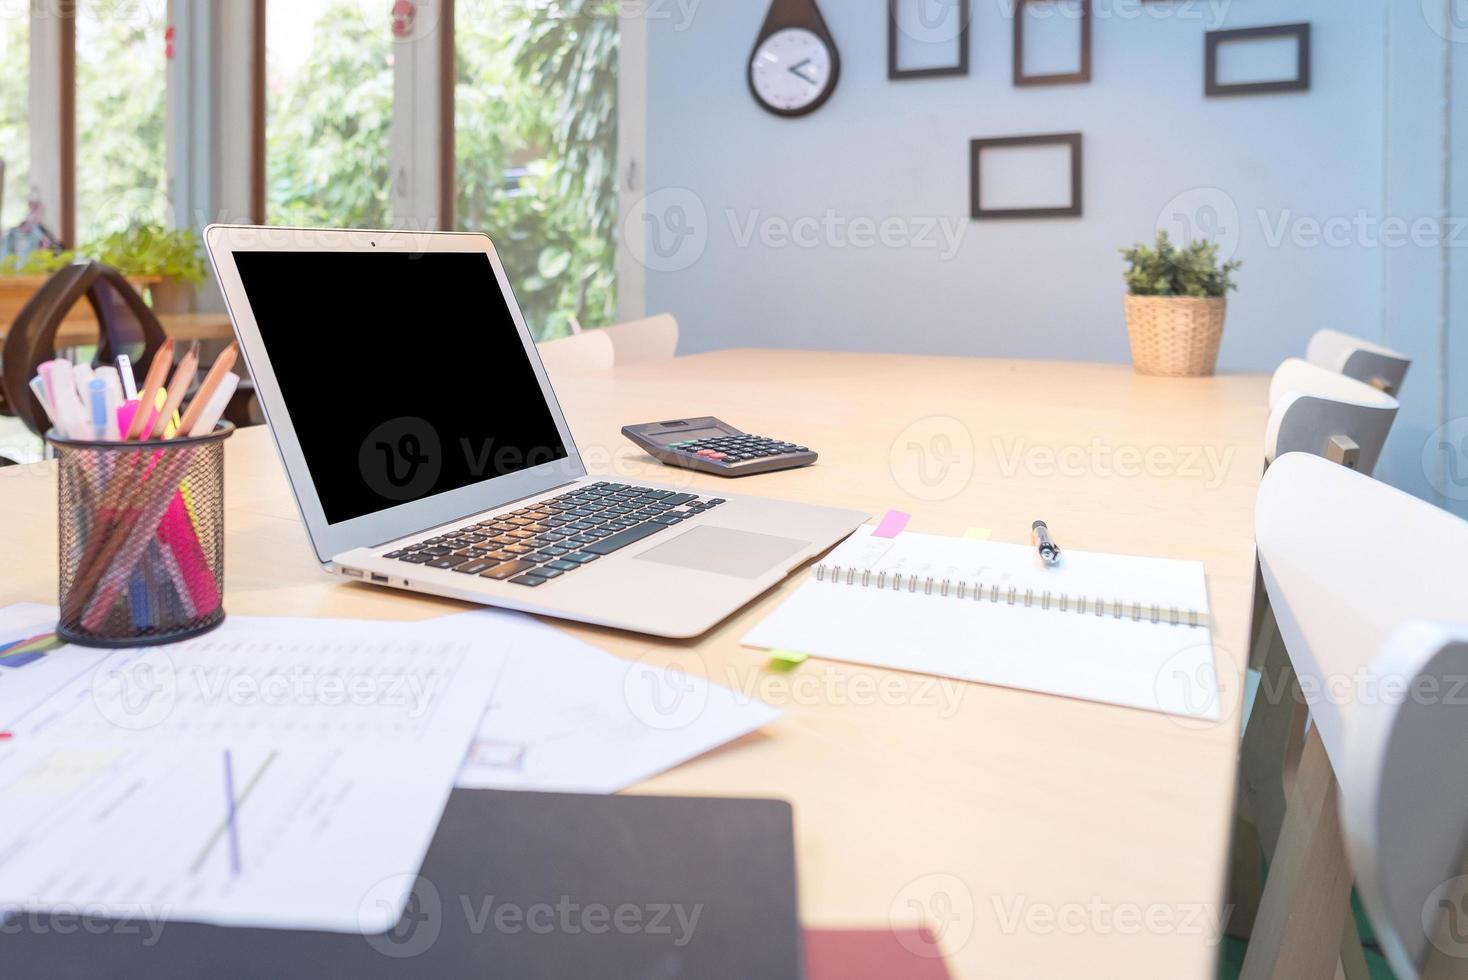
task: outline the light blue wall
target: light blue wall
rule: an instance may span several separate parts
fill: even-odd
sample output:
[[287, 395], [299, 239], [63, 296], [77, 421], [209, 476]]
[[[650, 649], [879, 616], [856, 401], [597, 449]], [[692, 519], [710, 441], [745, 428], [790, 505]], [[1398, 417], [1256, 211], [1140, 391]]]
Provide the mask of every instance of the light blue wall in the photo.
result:
[[[1458, 213], [1466, 198], [1461, 163], [1444, 179], [1448, 44], [1430, 28], [1422, 7], [1447, 0], [1230, 0], [1142, 4], [1135, 0], [1096, 0], [1092, 84], [1019, 90], [1011, 86], [1011, 0], [973, 0], [972, 72], [965, 78], [891, 82], [886, 77], [885, 3], [825, 0], [821, 7], [842, 52], [843, 75], [835, 98], [812, 117], [788, 122], [759, 110], [745, 87], [746, 58], [767, 10], [765, 0], [702, 0], [690, 16], [648, 19], [647, 183], [654, 227], [671, 201], [700, 229], [673, 255], [650, 253], [646, 308], [679, 316], [685, 353], [734, 346], [774, 346], [1123, 361], [1127, 356], [1118, 247], [1146, 237], [1178, 206], [1194, 221], [1237, 209], [1231, 235], [1245, 264], [1221, 355], [1224, 369], [1267, 370], [1302, 350], [1313, 329], [1330, 326], [1402, 344], [1433, 362], [1410, 379], [1407, 418], [1415, 446], [1392, 447], [1386, 467], [1402, 485], [1426, 494], [1420, 447], [1450, 401], [1439, 376], [1445, 271], [1465, 252], [1360, 241], [1354, 219], [1441, 217], [1446, 186], [1456, 180]], [[969, 222], [969, 140], [974, 137], [1076, 131], [1085, 133], [1085, 216], [1079, 219]], [[1294, 21], [1314, 24], [1314, 85], [1310, 93], [1204, 99], [1204, 31]], [[889, 244], [863, 242], [821, 226], [829, 220], [891, 222]], [[934, 221], [961, 236], [956, 249], [898, 244]], [[815, 236], [803, 245], [739, 237], [753, 227], [777, 234], [803, 220]], [[1344, 244], [1311, 243], [1311, 223], [1346, 222]], [[1450, 302], [1463, 312], [1468, 282]], [[1269, 240], [1282, 221], [1289, 230], [1281, 243]], [[1468, 65], [1457, 50], [1460, 88]], [[1468, 398], [1457, 394], [1457, 411], [1468, 413]]]

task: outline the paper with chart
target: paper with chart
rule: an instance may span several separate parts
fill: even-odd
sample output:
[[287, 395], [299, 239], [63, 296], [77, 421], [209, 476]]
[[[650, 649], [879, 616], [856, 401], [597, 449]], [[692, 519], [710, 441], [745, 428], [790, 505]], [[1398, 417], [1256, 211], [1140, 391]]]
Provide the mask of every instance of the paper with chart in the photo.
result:
[[[742, 639], [747, 646], [782, 650], [1213, 720], [1221, 717], [1220, 695], [1210, 633], [1206, 577], [1201, 563], [1066, 551], [1058, 567], [1045, 567], [1031, 547], [909, 533], [877, 539], [868, 525], [830, 553], [821, 564], [821, 581], [813, 575], [783, 604]], [[1093, 602], [1104, 599], [1100, 616]]]
[[469, 627], [517, 637], [458, 780], [461, 787], [612, 794], [760, 728], [779, 717], [780, 712], [756, 700], [677, 669], [618, 658], [527, 617], [487, 610], [451, 617]]
[[234, 618], [209, 635], [171, 646], [112, 653], [9, 722], [12, 734], [0, 747], [0, 906], [36, 908], [100, 908], [109, 913], [241, 926], [379, 933], [396, 924], [505, 656], [493, 639], [428, 624]]
[[80, 676], [87, 675], [108, 656], [105, 651], [62, 645], [53, 638], [59, 610], [54, 606], [26, 603], [0, 608], [0, 732], [9, 735], [18, 721], [49, 701], [52, 696]]

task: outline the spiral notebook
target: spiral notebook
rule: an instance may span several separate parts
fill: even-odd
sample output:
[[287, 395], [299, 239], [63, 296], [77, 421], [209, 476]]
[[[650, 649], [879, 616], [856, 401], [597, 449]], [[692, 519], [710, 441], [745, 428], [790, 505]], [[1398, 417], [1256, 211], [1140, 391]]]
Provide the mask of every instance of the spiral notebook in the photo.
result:
[[1033, 547], [911, 533], [883, 539], [866, 525], [829, 554], [784, 604], [743, 638], [746, 646], [800, 653], [1212, 720], [1220, 718], [1220, 697], [1212, 647], [1206, 578], [1202, 563], [1065, 550], [1059, 565], [1046, 566]]

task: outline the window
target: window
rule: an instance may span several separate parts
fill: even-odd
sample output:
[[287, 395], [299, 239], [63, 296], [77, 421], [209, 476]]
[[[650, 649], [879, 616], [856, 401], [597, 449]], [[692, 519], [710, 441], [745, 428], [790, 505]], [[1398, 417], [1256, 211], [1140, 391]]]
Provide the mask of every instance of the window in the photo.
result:
[[616, 314], [615, 266], [618, 6], [569, 0], [508, 4], [492, 0], [457, 0], [455, 18], [454, 150], [456, 185], [456, 228], [486, 233], [494, 239], [529, 325], [541, 340], [569, 333], [573, 320], [586, 328], [607, 324]]
[[30, 28], [27, 6], [10, 3], [0, 6], [0, 122], [0, 156], [4, 169], [3, 182], [0, 186], [0, 228], [11, 229], [25, 217], [30, 194], [29, 161], [28, 93]]
[[166, 141], [166, 4], [123, 0], [89, 0], [76, 6], [76, 113], [77, 243], [86, 244], [104, 235], [148, 223], [167, 223], [170, 219], [167, 180]]
[[266, 10], [266, 211], [268, 224], [345, 227], [390, 227], [390, 137], [393, 102], [392, 37], [387, 5], [350, 0], [269, 0]]

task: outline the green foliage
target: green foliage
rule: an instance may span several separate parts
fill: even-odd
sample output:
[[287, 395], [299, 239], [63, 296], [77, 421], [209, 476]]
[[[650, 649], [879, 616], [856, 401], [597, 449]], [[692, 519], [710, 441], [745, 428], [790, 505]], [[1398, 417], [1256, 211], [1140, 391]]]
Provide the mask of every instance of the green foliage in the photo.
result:
[[1120, 250], [1131, 266], [1124, 275], [1131, 295], [1209, 298], [1218, 298], [1237, 288], [1231, 275], [1243, 266], [1241, 261], [1218, 262], [1218, 244], [1201, 241], [1195, 241], [1183, 247], [1173, 245], [1165, 231], [1158, 231], [1154, 249], [1138, 242], [1132, 248]]
[[30, 252], [24, 259], [18, 254], [9, 254], [0, 259], [0, 276], [49, 276], [76, 261], [76, 253], [72, 251], [52, 252], [41, 249]]
[[[166, 159], [166, 66], [162, 37], [166, 26], [165, 5], [132, 3], [127, 0], [97, 0], [77, 5], [77, 240], [87, 241], [141, 224], [164, 223], [169, 217]], [[57, 214], [48, 214], [46, 223], [57, 233]]]
[[[456, 20], [455, 140], [456, 224], [460, 230], [482, 231], [493, 238], [529, 324], [541, 339], [566, 334], [573, 316], [586, 327], [608, 324], [615, 317], [615, 191], [617, 10], [605, 0], [529, 0], [522, 4], [462, 4]], [[311, 53], [294, 78], [271, 73], [268, 108], [268, 219], [271, 223], [311, 226], [382, 227], [392, 224], [390, 156], [393, 45], [384, 18], [369, 20], [358, 0], [341, 0], [327, 7], [314, 31]], [[516, 183], [506, 181], [508, 171], [524, 172]]]
[[[494, 5], [498, 17], [461, 18], [457, 25], [458, 75], [456, 93], [457, 216], [461, 229], [483, 231], [493, 237], [529, 323], [541, 339], [568, 334], [572, 318], [587, 328], [612, 323], [616, 314], [615, 264], [618, 25], [616, 5], [605, 0], [536, 0], [518, 5]], [[507, 187], [502, 174], [516, 162], [527, 171], [516, 188]]]
[[171, 231], [158, 224], [145, 224], [123, 231], [113, 232], [79, 248], [55, 253], [40, 249], [33, 251], [22, 260], [17, 254], [0, 258], [0, 275], [50, 275], [79, 260], [96, 260], [115, 268], [125, 276], [159, 276], [200, 286], [206, 281], [203, 247], [197, 233], [190, 229]]
[[205, 263], [202, 242], [193, 229], [171, 231], [158, 224], [144, 224], [122, 231], [112, 233], [79, 249], [80, 254], [116, 268], [126, 276], [159, 276], [200, 286], [205, 282]]
[[276, 225], [383, 228], [390, 226], [390, 141], [393, 103], [392, 42], [384, 3], [379, 16], [369, 19], [368, 11], [378, 12], [376, 5], [340, 0], [327, 8], [313, 30], [311, 53], [295, 76], [282, 80], [272, 68], [267, 91], [267, 220]]

